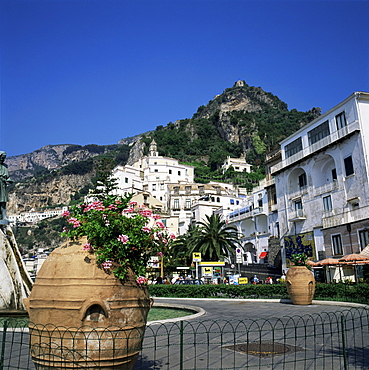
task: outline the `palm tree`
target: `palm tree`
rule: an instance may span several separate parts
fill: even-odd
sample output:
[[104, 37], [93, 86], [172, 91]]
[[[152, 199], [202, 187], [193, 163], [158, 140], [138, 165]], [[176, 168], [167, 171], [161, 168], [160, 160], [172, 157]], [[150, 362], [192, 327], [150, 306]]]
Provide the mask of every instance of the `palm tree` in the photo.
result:
[[190, 246], [189, 253], [195, 252], [199, 252], [202, 254], [203, 258], [212, 261], [219, 261], [222, 257], [226, 257], [230, 254], [235, 254], [236, 247], [240, 246], [239, 234], [235, 226], [229, 225], [223, 220], [222, 220], [220, 215], [212, 215], [210, 216], [206, 215], [206, 221], [199, 223], [199, 233], [192, 240], [193, 244]]
[[192, 224], [190, 224], [186, 233], [180, 236], [174, 241], [172, 245], [171, 252], [173, 259], [184, 265], [188, 265], [191, 261], [191, 257], [192, 257], [191, 253], [192, 247], [196, 242], [198, 238], [199, 232], [199, 226]]

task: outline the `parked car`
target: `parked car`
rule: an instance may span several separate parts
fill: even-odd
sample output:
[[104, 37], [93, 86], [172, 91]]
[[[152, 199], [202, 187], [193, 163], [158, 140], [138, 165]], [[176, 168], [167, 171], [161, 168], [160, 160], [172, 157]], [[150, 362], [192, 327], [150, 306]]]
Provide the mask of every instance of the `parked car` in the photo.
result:
[[183, 280], [179, 280], [175, 281], [174, 285], [175, 284], [192, 285], [197, 285], [204, 284], [204, 282], [198, 279], [185, 279]]

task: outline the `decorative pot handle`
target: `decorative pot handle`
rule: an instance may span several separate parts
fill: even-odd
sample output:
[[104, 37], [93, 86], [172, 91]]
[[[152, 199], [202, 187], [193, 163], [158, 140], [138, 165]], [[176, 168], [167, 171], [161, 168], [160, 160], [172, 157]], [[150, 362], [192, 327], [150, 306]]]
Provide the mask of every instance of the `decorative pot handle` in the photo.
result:
[[311, 281], [310, 281], [308, 285], [309, 287], [309, 294], [311, 294], [312, 293], [314, 288], [314, 284], [313, 283], [315, 282]]
[[292, 282], [290, 280], [286, 280], [286, 282], [290, 285], [292, 285]]

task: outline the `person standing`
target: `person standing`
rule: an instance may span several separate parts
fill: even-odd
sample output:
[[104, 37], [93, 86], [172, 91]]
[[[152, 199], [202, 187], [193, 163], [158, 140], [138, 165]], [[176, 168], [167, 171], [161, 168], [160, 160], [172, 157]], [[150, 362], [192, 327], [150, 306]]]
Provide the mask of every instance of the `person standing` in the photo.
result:
[[254, 275], [254, 276], [252, 280], [253, 284], [255, 285], [259, 283], [259, 280], [257, 276], [258, 275]]

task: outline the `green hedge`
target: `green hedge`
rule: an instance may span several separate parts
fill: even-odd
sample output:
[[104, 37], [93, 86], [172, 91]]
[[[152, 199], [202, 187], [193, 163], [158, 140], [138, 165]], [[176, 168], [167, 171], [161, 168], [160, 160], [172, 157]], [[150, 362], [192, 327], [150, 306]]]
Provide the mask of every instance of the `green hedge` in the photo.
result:
[[[285, 284], [241, 285], [229, 285], [222, 284], [218, 285], [197, 285], [193, 286], [187, 285], [148, 285], [150, 296], [156, 297], [189, 298], [256, 298], [273, 298], [277, 299], [288, 298], [288, 294]], [[369, 284], [355, 284], [351, 285], [342, 283], [331, 284], [317, 283], [314, 298], [316, 300], [332, 300], [363, 303], [369, 304]]]
[[288, 298], [287, 291], [285, 285], [280, 284], [268, 285], [237, 285], [239, 286], [222, 284], [218, 285], [196, 285], [192, 286], [188, 285], [149, 285], [149, 291], [151, 296], [156, 297], [206, 298], [271, 298], [275, 297], [284, 298]]

